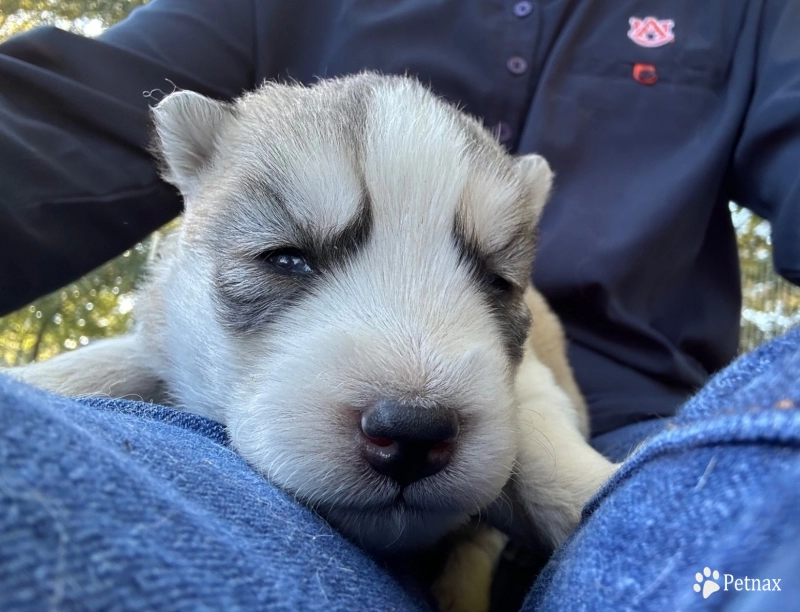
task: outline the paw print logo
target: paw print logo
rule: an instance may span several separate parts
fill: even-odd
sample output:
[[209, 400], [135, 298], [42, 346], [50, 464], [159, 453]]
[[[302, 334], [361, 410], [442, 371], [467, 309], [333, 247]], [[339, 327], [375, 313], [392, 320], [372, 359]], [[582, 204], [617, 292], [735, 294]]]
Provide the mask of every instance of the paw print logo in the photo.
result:
[[702, 593], [704, 600], [712, 594], [720, 590], [720, 585], [715, 581], [719, 579], [720, 575], [718, 571], [714, 569], [713, 574], [709, 567], [705, 567], [702, 573], [697, 572], [695, 576], [696, 582], [693, 586], [695, 592], [700, 593], [702, 588]]

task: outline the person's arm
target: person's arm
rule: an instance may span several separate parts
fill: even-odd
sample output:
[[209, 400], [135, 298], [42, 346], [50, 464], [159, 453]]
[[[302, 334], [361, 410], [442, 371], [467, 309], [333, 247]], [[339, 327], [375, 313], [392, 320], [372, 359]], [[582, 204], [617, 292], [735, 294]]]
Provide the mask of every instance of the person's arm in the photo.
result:
[[771, 222], [774, 263], [777, 272], [795, 284], [800, 285], [800, 0], [767, 0], [762, 17], [761, 43], [758, 52], [755, 84], [749, 110], [734, 158], [735, 187], [734, 200]]
[[[254, 86], [254, 49], [253, 0], [153, 0], [95, 40], [47, 27], [18, 35], [0, 45], [0, 316], [69, 282], [114, 257], [179, 213], [182, 205], [176, 191], [158, 178], [154, 161], [148, 152], [150, 129], [149, 107], [162, 97], [157, 90], [168, 93], [176, 87], [227, 100]], [[144, 95], [154, 90], [154, 99]]]

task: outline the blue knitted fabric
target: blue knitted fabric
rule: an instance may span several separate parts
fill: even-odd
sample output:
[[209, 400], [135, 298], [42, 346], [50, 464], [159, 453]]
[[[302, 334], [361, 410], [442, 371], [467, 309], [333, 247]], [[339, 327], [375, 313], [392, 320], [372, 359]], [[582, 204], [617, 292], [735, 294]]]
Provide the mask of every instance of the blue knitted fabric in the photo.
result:
[[159, 406], [116, 400], [72, 400], [56, 397], [0, 376], [0, 610], [196, 611], [275, 610], [415, 610], [424, 607], [365, 555], [335, 533], [326, 523], [255, 473], [227, 446], [223, 427], [202, 417]]
[[[192, 414], [157, 406], [118, 400], [72, 400], [47, 394], [0, 376], [0, 610], [347, 610], [426, 610], [427, 602], [401, 587], [380, 565], [334, 532], [324, 521], [263, 480], [227, 447], [222, 426]], [[638, 426], [598, 439], [598, 447], [617, 457], [638, 448], [620, 471], [586, 506], [583, 524], [546, 567], [525, 604], [524, 610], [671, 610], [722, 609], [759, 611], [800, 609], [800, 341], [800, 329], [737, 361], [688, 403], [676, 419]], [[780, 591], [736, 591], [733, 579], [779, 579]], [[703, 588], [710, 579], [721, 587], [706, 598], [693, 587]]]
[[[584, 509], [584, 523], [546, 566], [523, 610], [687, 610], [726, 609], [758, 612], [800, 610], [800, 328], [738, 360], [689, 401], [673, 420], [649, 425], [658, 432], [638, 448], [618, 472]], [[745, 590], [745, 580], [779, 579], [781, 591]], [[720, 587], [703, 598], [703, 590], [709, 578]], [[600, 446], [613, 450], [613, 440]], [[623, 448], [627, 433], [621, 432]], [[737, 591], [735, 579], [743, 580]]]

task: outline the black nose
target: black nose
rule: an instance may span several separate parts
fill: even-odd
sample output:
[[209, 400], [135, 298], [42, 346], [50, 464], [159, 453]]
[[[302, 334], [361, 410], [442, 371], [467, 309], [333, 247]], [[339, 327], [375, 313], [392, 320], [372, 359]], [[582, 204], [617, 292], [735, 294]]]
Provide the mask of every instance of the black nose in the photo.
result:
[[450, 460], [459, 431], [459, 424], [456, 412], [451, 409], [438, 406], [428, 407], [388, 400], [384, 400], [364, 412], [361, 419], [362, 439], [362, 451], [366, 459], [377, 472], [389, 476], [403, 486], [441, 471]]

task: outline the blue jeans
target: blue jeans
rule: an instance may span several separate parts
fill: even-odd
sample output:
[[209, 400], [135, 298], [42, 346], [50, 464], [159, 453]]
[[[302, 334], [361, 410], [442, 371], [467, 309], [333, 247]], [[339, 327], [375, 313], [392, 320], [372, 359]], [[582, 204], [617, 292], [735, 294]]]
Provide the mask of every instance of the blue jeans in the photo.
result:
[[[162, 407], [117, 400], [73, 400], [50, 395], [0, 376], [0, 610], [90, 609], [103, 610], [426, 610], [429, 604], [418, 593], [403, 587], [377, 562], [340, 537], [325, 522], [253, 472], [227, 445], [223, 427], [201, 417]], [[800, 329], [739, 360], [718, 376], [671, 420], [637, 425], [599, 438], [595, 444], [612, 457], [634, 452], [608, 484], [588, 503], [580, 528], [552, 558], [526, 600], [523, 610], [666, 610], [720, 608], [739, 610], [800, 610]]]

